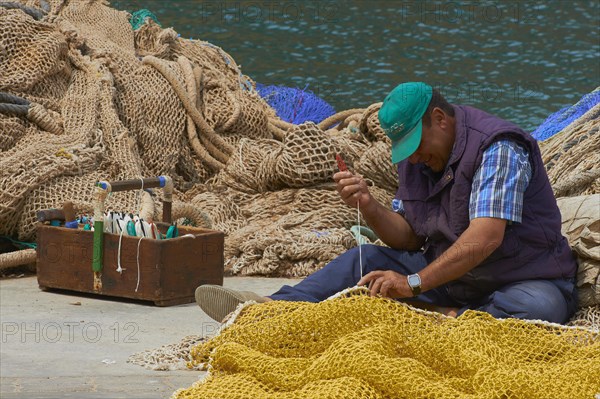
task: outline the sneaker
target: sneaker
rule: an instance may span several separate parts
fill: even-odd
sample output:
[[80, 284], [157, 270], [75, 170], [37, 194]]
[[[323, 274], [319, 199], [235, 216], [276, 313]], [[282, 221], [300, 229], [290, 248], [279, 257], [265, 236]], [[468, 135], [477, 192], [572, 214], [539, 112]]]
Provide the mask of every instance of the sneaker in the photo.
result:
[[235, 310], [239, 304], [252, 300], [258, 303], [263, 303], [268, 301], [268, 299], [250, 291], [238, 291], [217, 285], [202, 285], [197, 288], [195, 292], [195, 298], [197, 303], [206, 314], [213, 319], [220, 322], [229, 314]]

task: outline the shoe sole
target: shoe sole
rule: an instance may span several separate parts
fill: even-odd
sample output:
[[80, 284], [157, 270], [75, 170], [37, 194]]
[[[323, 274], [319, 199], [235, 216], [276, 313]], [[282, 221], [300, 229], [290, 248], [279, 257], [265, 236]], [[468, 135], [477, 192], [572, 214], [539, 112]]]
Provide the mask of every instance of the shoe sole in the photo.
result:
[[204, 285], [197, 288], [195, 292], [195, 299], [200, 308], [210, 317], [218, 322], [222, 322], [225, 317], [235, 310], [240, 303], [246, 302], [246, 298], [242, 295], [230, 289], [214, 285]]

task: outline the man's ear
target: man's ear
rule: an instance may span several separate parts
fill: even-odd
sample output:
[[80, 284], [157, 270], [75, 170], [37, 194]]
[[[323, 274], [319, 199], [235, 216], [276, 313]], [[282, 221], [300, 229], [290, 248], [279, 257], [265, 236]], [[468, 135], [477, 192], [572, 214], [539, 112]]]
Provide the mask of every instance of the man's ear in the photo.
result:
[[444, 111], [440, 108], [439, 107], [435, 107], [432, 112], [431, 115], [431, 121], [438, 126], [443, 129], [445, 128], [447, 124], [446, 115]]

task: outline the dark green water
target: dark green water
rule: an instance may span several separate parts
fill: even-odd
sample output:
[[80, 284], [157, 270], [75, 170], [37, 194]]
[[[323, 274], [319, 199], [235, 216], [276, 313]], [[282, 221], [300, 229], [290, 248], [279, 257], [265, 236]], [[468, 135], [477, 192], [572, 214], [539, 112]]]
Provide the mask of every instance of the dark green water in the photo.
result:
[[184, 37], [205, 40], [221, 47], [233, 56], [244, 72], [258, 82], [311, 89], [339, 110], [366, 106], [379, 101], [398, 83], [415, 80], [426, 81], [441, 90], [451, 102], [472, 105], [512, 120], [526, 129], [533, 130], [550, 114], [577, 101], [580, 97], [600, 85], [600, 3], [596, 1], [500, 2], [332, 1], [141, 1], [111, 1], [115, 8], [131, 11], [148, 8], [157, 15], [163, 27], [172, 27]]

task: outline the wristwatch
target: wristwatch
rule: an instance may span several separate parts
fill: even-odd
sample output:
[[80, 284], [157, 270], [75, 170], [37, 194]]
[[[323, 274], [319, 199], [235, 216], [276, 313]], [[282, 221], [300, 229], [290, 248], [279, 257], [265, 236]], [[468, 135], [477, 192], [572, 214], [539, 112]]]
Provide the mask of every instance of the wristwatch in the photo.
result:
[[419, 275], [417, 274], [412, 274], [407, 276], [407, 278], [408, 284], [412, 292], [413, 296], [418, 296], [421, 292], [421, 279]]

